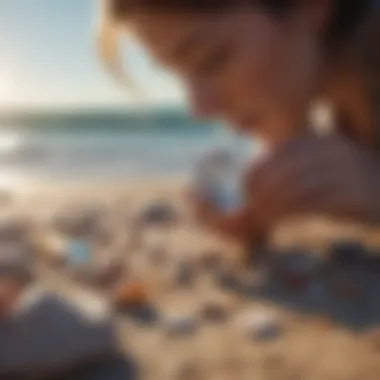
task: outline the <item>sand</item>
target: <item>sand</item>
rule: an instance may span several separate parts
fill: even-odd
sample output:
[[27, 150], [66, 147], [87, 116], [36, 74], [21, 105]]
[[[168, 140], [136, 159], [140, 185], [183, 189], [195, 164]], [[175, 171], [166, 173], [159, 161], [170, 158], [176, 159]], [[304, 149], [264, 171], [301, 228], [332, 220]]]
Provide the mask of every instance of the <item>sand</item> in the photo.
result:
[[[155, 200], [164, 198], [170, 200], [187, 211], [183, 196], [184, 184], [176, 181], [157, 183], [147, 181], [146, 183], [80, 184], [34, 184], [22, 189], [16, 189], [11, 204], [3, 207], [27, 214], [43, 226], [51, 211], [64, 205], [97, 202], [107, 206], [107, 219], [115, 233], [115, 238], [111, 245], [96, 253], [98, 259], [114, 255], [124, 257], [131, 273], [146, 283], [153, 304], [163, 315], [181, 315], [186, 314], [197, 316], [202, 305], [210, 300], [221, 302], [231, 313], [230, 321], [218, 324], [204, 324], [191, 336], [174, 338], [158, 327], [139, 326], [128, 318], [121, 315], [116, 315], [122, 346], [139, 361], [143, 379], [203, 379], [308, 380], [331, 380], [378, 379], [380, 371], [380, 334], [375, 331], [356, 332], [327, 320], [321, 316], [305, 316], [275, 304], [248, 300], [236, 295], [226, 293], [216, 288], [206, 276], [199, 276], [193, 287], [182, 289], [172, 283], [171, 275], [175, 258], [185, 256], [195, 261], [202, 252], [209, 250], [218, 250], [234, 266], [239, 266], [239, 251], [235, 246], [199, 228], [185, 212], [182, 222], [154, 239], [162, 239], [165, 248], [170, 258], [166, 263], [152, 264], [147, 257], [147, 242], [141, 246], [135, 244], [130, 228], [133, 217], [141, 206]], [[275, 339], [260, 341], [250, 339], [239, 320], [245, 313], [263, 309], [273, 311], [281, 321], [282, 333]], [[40, 281], [48, 287], [67, 294], [77, 294], [80, 289], [104, 299], [104, 295], [72, 281], [64, 274], [50, 269], [40, 271]], [[331, 229], [322, 224], [321, 229], [327, 231], [324, 236], [331, 233]], [[146, 231], [146, 239], [155, 232]], [[357, 227], [358, 234], [364, 234]], [[284, 240], [284, 233], [278, 235]]]

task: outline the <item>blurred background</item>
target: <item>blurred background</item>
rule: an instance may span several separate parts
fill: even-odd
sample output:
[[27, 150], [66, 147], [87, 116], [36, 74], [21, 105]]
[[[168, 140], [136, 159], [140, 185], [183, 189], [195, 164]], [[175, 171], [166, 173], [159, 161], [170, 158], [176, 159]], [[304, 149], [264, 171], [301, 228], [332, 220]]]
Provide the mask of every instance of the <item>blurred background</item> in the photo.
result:
[[1, 186], [34, 180], [50, 180], [99, 181], [117, 179], [184, 176], [194, 164], [194, 160], [210, 143], [215, 135], [215, 128], [209, 128], [188, 118], [184, 105], [184, 96], [178, 84], [173, 78], [153, 67], [138, 46], [129, 41], [124, 48], [126, 69], [148, 96], [142, 110], [133, 95], [116, 84], [100, 65], [96, 54], [95, 39], [96, 0], [1, 0], [0, 5], [0, 156]]

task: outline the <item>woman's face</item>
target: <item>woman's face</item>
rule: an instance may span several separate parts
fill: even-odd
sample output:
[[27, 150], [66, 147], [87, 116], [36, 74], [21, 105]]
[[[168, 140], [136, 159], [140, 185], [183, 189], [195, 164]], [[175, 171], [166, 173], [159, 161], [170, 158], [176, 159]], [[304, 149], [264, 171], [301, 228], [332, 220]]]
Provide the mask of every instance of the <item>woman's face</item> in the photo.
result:
[[294, 12], [290, 15], [278, 16], [272, 15], [260, 10], [238, 11], [204, 15], [194, 14], [189, 15], [164, 13], [137, 15], [131, 17], [132, 29], [155, 60], [177, 75], [186, 87], [193, 112], [198, 117], [223, 120], [240, 132], [257, 135], [271, 143], [277, 144], [303, 131], [307, 106], [315, 93], [318, 80], [320, 59], [317, 34], [304, 11]]

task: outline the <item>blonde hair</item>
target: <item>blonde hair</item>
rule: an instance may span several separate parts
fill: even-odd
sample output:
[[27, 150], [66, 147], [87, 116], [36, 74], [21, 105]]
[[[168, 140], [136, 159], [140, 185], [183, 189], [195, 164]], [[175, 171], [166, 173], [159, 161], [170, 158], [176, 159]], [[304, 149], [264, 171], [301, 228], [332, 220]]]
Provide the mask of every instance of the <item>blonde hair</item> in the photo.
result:
[[109, 0], [99, 0], [99, 8], [98, 17], [96, 28], [96, 45], [99, 58], [105, 68], [117, 82], [129, 90], [133, 92], [134, 96], [139, 95], [141, 99], [145, 97], [141, 88], [137, 86], [135, 82], [129, 74], [124, 69], [123, 64], [121, 44], [121, 37], [127, 37], [127, 28], [121, 31], [120, 21], [115, 19], [114, 15], [112, 14]]

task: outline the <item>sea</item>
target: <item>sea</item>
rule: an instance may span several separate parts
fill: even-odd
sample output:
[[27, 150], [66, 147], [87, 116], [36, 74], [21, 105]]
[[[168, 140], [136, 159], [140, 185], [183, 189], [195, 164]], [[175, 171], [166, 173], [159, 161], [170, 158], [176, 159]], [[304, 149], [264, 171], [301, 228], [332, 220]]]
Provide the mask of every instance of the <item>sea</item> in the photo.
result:
[[87, 181], [103, 181], [120, 180], [185, 178], [190, 176], [198, 159], [225, 138], [224, 127], [218, 123], [198, 122], [190, 118], [185, 111], [177, 109], [170, 110], [61, 112], [39, 113], [16, 113], [0, 116], [0, 186], [5, 183], [25, 179]]

